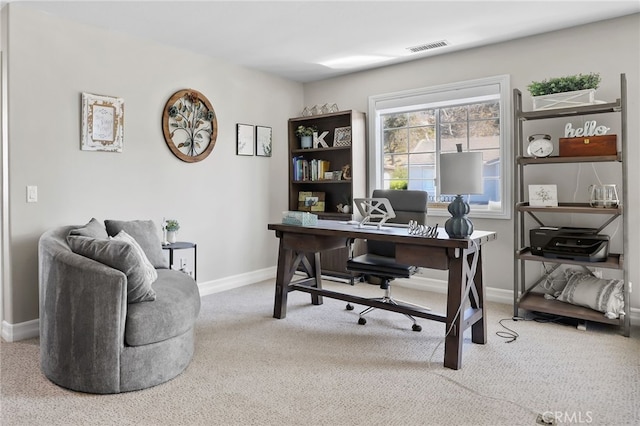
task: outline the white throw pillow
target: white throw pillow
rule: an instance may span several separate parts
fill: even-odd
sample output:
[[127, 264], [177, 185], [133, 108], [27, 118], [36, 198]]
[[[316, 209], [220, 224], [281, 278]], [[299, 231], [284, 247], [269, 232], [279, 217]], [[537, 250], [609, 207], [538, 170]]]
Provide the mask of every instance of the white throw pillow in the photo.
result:
[[124, 231], [120, 231], [115, 237], [110, 237], [111, 239], [123, 241], [131, 245], [139, 258], [145, 272], [145, 277], [153, 282], [159, 277], [156, 270], [147, 257], [142, 248], [135, 239]]
[[582, 273], [573, 273], [570, 277], [558, 300], [576, 305], [587, 307], [604, 313], [606, 317], [611, 319], [618, 318], [620, 314], [624, 314], [624, 306], [623, 281], [614, 279], [600, 279], [590, 274]]

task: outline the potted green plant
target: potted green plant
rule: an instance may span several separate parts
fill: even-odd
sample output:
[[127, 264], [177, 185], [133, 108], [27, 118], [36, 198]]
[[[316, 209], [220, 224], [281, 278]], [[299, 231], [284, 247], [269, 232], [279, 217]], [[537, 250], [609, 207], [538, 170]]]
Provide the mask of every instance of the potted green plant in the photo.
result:
[[318, 129], [314, 126], [307, 126], [299, 125], [294, 133], [300, 138], [301, 142], [301, 148], [312, 148], [312, 136]]
[[180, 228], [179, 222], [176, 220], [172, 219], [168, 219], [165, 223], [165, 229], [167, 233], [167, 242], [172, 243], [176, 242], [176, 233]]
[[595, 103], [595, 91], [599, 86], [601, 79], [599, 73], [590, 73], [588, 74], [580, 74], [554, 78], [531, 82], [527, 88], [533, 99], [534, 106], [534, 110], [542, 109], [559, 108]]

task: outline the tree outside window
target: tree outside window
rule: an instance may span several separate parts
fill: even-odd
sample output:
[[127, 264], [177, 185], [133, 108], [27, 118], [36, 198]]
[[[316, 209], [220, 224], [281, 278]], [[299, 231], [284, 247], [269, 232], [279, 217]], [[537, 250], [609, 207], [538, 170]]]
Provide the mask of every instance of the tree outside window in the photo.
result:
[[411, 111], [381, 114], [380, 118], [383, 149], [383, 184], [385, 188], [398, 189], [414, 189], [425, 190], [430, 194], [430, 204], [448, 203], [454, 194], [442, 194], [439, 189], [437, 167], [438, 154], [456, 151], [456, 144], [462, 144], [463, 151], [478, 151], [483, 153], [484, 168], [483, 173], [485, 194], [471, 196], [470, 205], [485, 206], [490, 202], [501, 202], [500, 179], [500, 101], [495, 99], [487, 101], [449, 105], [445, 107], [427, 108]]

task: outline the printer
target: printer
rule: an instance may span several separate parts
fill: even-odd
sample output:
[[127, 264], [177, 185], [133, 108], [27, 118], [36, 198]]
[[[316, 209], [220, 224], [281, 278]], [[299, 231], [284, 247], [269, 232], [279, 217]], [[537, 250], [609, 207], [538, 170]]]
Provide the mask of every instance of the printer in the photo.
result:
[[608, 258], [609, 236], [607, 235], [597, 234], [598, 230], [594, 228], [558, 227], [543, 226], [530, 230], [530, 249], [532, 254], [549, 258], [575, 260], [573, 261], [593, 262], [604, 261]]

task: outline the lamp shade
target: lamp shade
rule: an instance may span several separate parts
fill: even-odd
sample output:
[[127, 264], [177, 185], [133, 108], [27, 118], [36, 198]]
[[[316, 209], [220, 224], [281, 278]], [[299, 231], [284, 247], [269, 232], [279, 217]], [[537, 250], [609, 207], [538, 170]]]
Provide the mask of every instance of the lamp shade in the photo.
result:
[[482, 152], [455, 152], [440, 154], [440, 189], [442, 194], [466, 195], [467, 194], [481, 194], [484, 192], [483, 187], [483, 175], [482, 171], [483, 167], [482, 156]]

